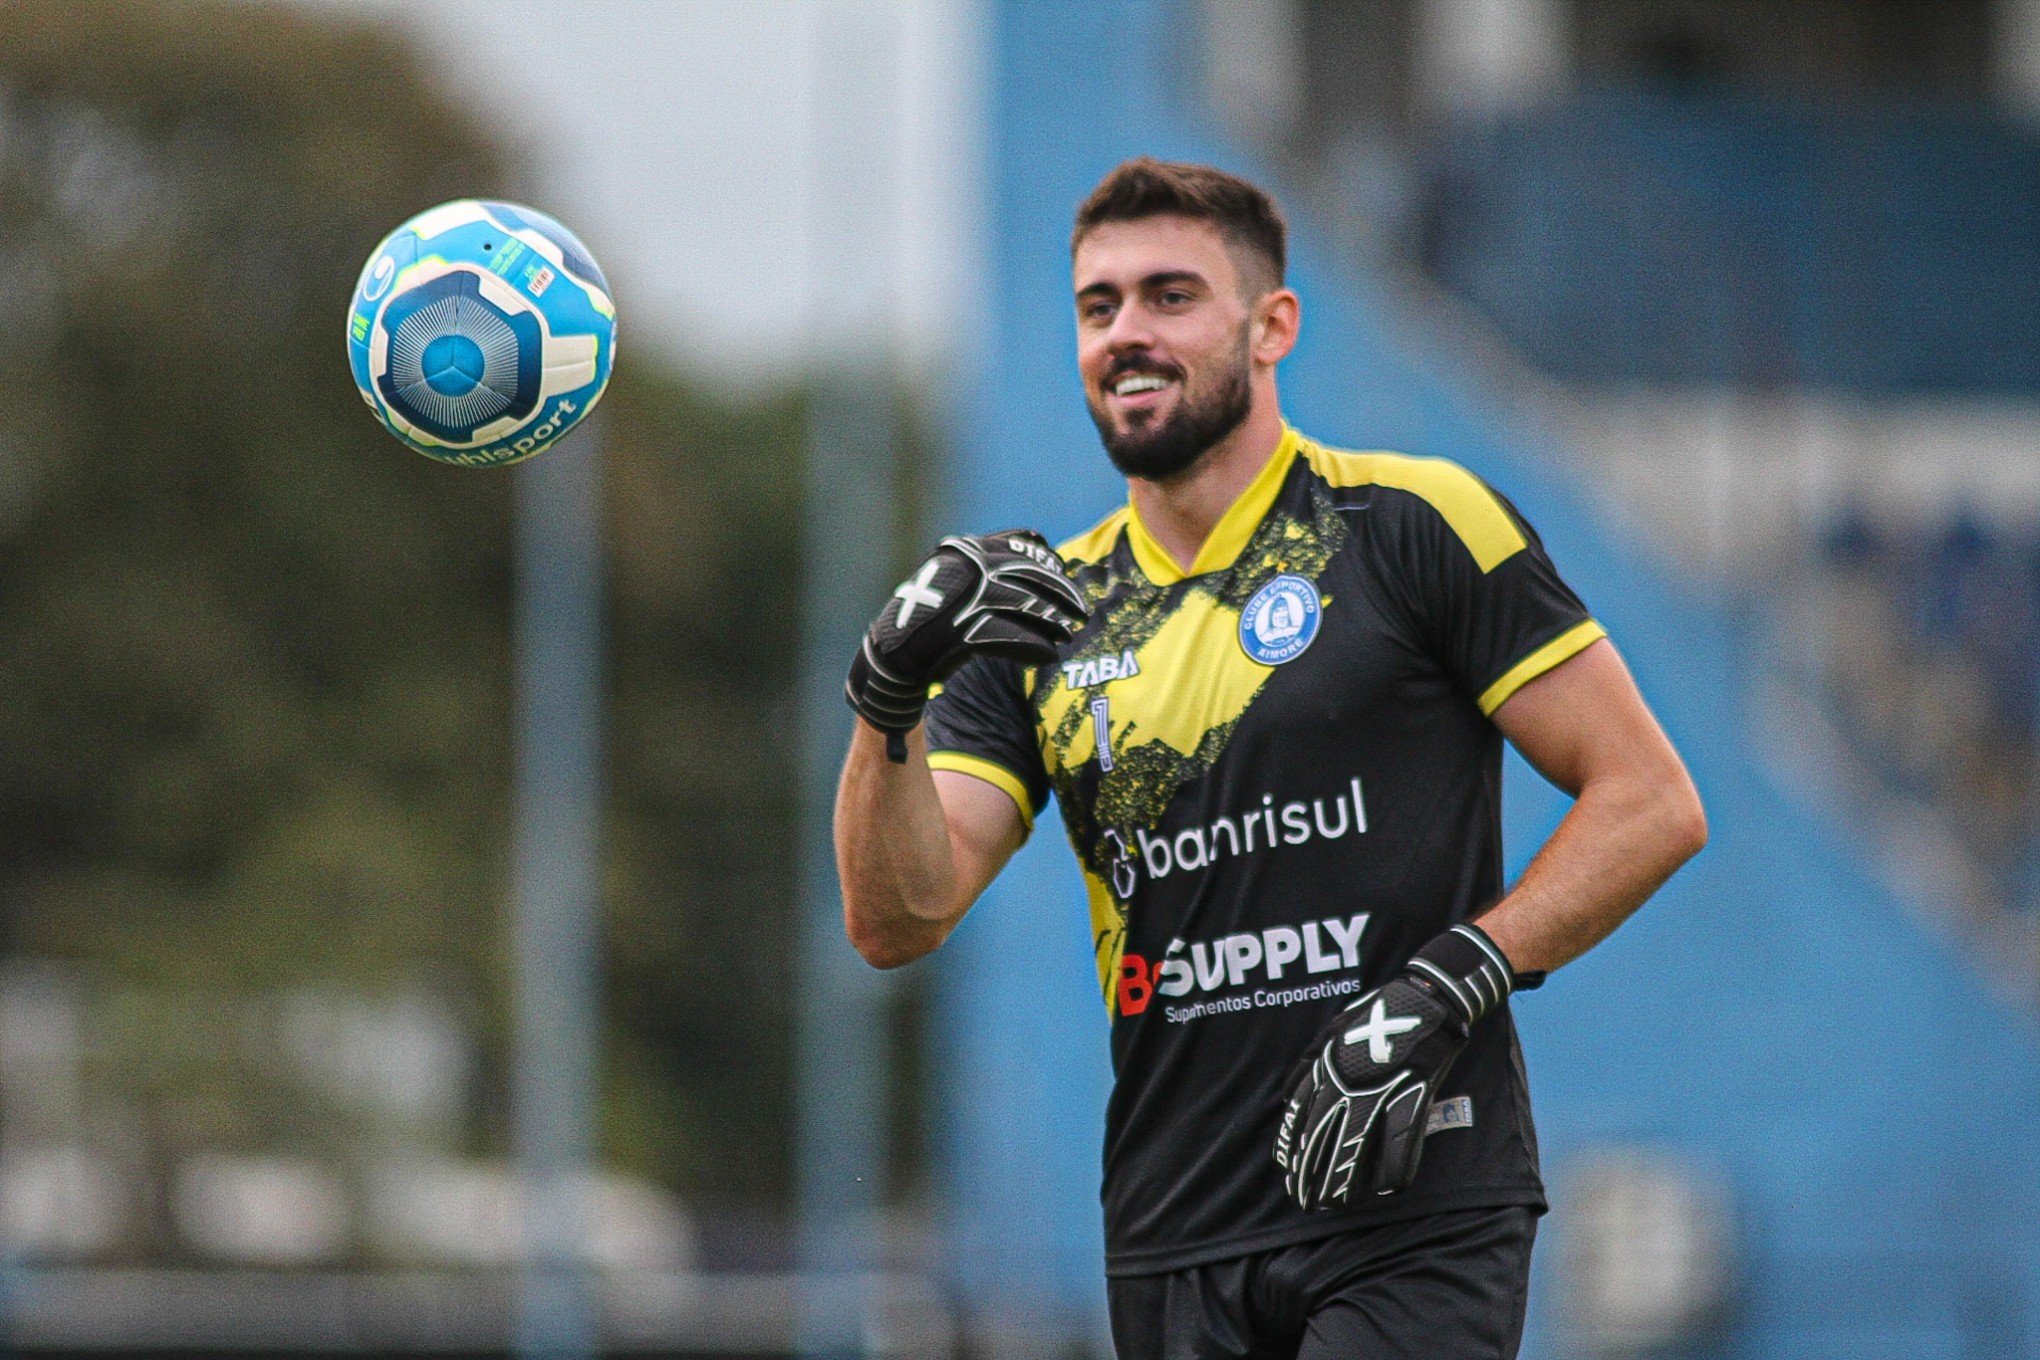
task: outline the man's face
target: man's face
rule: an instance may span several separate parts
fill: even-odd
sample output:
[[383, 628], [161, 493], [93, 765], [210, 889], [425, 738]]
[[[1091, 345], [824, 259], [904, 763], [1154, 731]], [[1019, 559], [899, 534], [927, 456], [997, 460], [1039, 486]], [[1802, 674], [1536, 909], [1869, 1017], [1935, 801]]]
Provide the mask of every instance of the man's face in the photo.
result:
[[1099, 225], [1081, 239], [1074, 258], [1079, 364], [1089, 410], [1113, 464], [1125, 475], [1160, 480], [1183, 471], [1244, 421], [1250, 407], [1252, 304], [1245, 296], [1238, 268], [1218, 228], [1201, 221], [1171, 215]]

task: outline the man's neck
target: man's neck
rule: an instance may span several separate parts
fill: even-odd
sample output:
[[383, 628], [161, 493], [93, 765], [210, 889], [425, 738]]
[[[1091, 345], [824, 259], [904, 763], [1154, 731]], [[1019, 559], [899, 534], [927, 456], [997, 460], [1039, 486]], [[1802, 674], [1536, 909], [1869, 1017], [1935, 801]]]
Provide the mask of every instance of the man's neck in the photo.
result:
[[1143, 526], [1182, 570], [1189, 571], [1204, 543], [1229, 508], [1273, 456], [1283, 436], [1283, 421], [1275, 401], [1256, 402], [1241, 425], [1178, 476], [1163, 481], [1129, 478], [1129, 496]]

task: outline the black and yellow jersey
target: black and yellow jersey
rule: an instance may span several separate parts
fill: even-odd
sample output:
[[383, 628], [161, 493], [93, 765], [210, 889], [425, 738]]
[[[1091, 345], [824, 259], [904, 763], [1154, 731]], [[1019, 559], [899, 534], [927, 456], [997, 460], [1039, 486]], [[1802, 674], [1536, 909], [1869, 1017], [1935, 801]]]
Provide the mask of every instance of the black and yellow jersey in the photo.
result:
[[1053, 667], [974, 658], [932, 701], [927, 718], [932, 767], [974, 774], [1009, 792], [1030, 822], [1053, 790], [1086, 880], [1099, 979], [1111, 1025], [1115, 1078], [1104, 1151], [1108, 1272], [1159, 1272], [1326, 1235], [1359, 1224], [1464, 1207], [1543, 1203], [1521, 1056], [1506, 1008], [1481, 1023], [1443, 1090], [1415, 1186], [1350, 1210], [1306, 1215], [1285, 1199], [1270, 1152], [1292, 1064], [1337, 1007], [1390, 977], [1435, 934], [1482, 911], [1502, 895], [1501, 738], [1489, 716], [1521, 686], [1603, 636], [1514, 508], [1472, 474], [1444, 460], [1329, 450], [1291, 430], [1183, 571], [1126, 506], [1060, 549], [1093, 612]]

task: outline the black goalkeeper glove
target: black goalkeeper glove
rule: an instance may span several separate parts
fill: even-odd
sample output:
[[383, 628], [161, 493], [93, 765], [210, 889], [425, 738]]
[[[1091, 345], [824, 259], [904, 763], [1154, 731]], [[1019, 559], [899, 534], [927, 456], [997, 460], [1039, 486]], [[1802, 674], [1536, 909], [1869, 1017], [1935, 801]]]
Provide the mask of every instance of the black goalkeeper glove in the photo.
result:
[[893, 596], [872, 624], [851, 667], [845, 691], [849, 704], [866, 721], [887, 734], [887, 756], [897, 763], [906, 760], [905, 735], [920, 723], [930, 685], [945, 679], [976, 651], [1031, 665], [1049, 664], [1088, 615], [1085, 601], [1049, 544], [1031, 530], [1011, 530], [987, 535], [947, 537]]
[[[1344, 1008], [1306, 1053], [1285, 1108], [1273, 1154], [1289, 1195], [1304, 1210], [1347, 1205], [1365, 1194], [1388, 1194], [1407, 1188], [1416, 1176], [1431, 1105], [1475, 1023], [1508, 996], [1518, 981], [1500, 948], [1477, 926], [1462, 923], [1426, 944], [1398, 976]], [[1541, 982], [1541, 974], [1522, 977], [1525, 987]]]

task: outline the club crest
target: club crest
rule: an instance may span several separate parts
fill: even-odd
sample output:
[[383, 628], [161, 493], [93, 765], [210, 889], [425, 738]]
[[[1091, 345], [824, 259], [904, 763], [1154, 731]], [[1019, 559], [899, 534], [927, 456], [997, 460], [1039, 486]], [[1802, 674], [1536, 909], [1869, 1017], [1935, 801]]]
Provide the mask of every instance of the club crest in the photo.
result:
[[1247, 655], [1256, 662], [1271, 666], [1283, 664], [1302, 654], [1317, 637], [1323, 612], [1315, 586], [1308, 580], [1292, 573], [1275, 577], [1253, 595], [1242, 611], [1239, 630], [1240, 644]]

